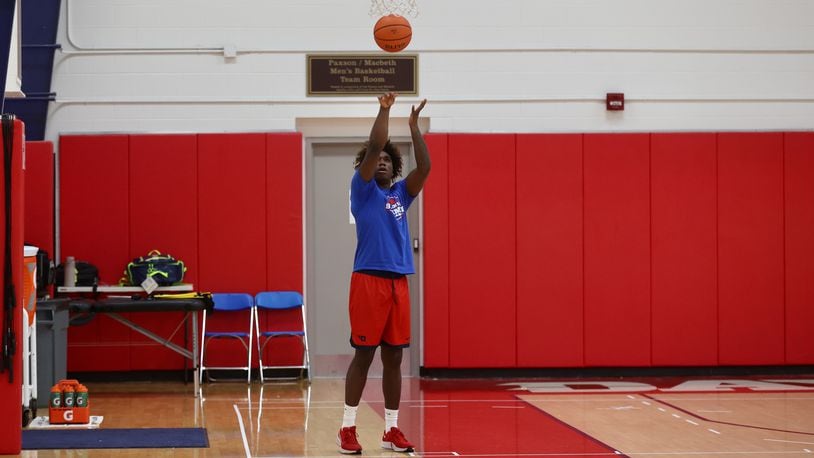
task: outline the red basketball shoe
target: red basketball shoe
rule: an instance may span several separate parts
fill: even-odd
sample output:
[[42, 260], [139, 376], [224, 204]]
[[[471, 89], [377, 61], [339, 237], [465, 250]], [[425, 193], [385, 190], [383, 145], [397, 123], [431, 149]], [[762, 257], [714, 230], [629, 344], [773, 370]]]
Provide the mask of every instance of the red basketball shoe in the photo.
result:
[[336, 441], [340, 448], [340, 453], [347, 454], [362, 454], [362, 448], [357, 439], [356, 426], [352, 426], [350, 427], [344, 427], [339, 430]]
[[397, 427], [393, 427], [384, 433], [381, 442], [381, 447], [385, 449], [390, 449], [399, 452], [414, 452], [414, 445], [409, 442]]

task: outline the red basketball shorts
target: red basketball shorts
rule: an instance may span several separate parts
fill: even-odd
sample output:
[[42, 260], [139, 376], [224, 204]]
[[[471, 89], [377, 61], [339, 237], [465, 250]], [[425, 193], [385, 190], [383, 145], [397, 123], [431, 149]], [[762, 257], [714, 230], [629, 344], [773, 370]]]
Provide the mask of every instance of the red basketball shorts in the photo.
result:
[[410, 343], [410, 303], [408, 283], [406, 276], [396, 279], [385, 278], [357, 272], [353, 272], [351, 280], [349, 303], [349, 311], [351, 330], [351, 345], [355, 348], [374, 348], [380, 345], [385, 345], [395, 347], [408, 347]]

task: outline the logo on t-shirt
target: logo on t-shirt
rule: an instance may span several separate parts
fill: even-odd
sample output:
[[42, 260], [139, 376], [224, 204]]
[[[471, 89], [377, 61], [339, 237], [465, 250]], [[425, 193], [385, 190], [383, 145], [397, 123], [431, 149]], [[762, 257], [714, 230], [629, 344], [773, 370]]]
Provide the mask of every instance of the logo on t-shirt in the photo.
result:
[[392, 195], [387, 197], [387, 200], [385, 208], [392, 213], [396, 220], [400, 220], [403, 216], [405, 211], [397, 195]]

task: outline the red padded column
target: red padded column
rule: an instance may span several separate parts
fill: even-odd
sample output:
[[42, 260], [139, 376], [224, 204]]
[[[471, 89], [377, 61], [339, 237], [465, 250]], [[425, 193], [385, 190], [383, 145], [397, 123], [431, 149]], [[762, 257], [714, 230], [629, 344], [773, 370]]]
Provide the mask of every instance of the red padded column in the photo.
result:
[[652, 358], [655, 366], [698, 365], [716, 365], [718, 353], [717, 316], [717, 272], [716, 135], [711, 134], [655, 134], [651, 135], [652, 223]]
[[[23, 360], [23, 311], [23, 254], [24, 202], [25, 177], [23, 172], [24, 126], [20, 120], [14, 120], [13, 146], [10, 171], [5, 169], [5, 162], [0, 162], [0, 180], [4, 183], [0, 187], [0, 219], [2, 225], [0, 231], [0, 256], [4, 256], [6, 249], [6, 240], [5, 223], [7, 215], [5, 205], [6, 198], [5, 185], [5, 178], [10, 175], [11, 179], [11, 227], [12, 279], [16, 294], [12, 327], [17, 343], [15, 352], [10, 363], [11, 369], [0, 373], [0, 454], [19, 454], [22, 445], [21, 440]], [[0, 291], [6, 292], [5, 275], [5, 262], [0, 261]], [[0, 313], [0, 330], [6, 330], [5, 313]]]
[[197, 135], [184, 135], [134, 135], [130, 137], [130, 156], [129, 167], [130, 189], [130, 234], [129, 252], [130, 258], [146, 255], [153, 248], [169, 253], [185, 262], [188, 268], [184, 281], [195, 284], [197, 279], [197, 251], [198, 247], [197, 226]]
[[[265, 289], [267, 278], [266, 243], [267, 225], [266, 134], [203, 134], [198, 136], [198, 168], [199, 288], [205, 291], [218, 292], [233, 292], [254, 294]], [[210, 366], [238, 364], [245, 353], [240, 343], [235, 340], [214, 345], [207, 349], [207, 358]], [[236, 329], [249, 324], [231, 316], [230, 324]]]
[[[146, 255], [150, 250], [157, 249], [184, 261], [188, 269], [184, 281], [197, 285], [197, 252], [198, 248], [197, 215], [197, 135], [134, 135], [129, 137], [129, 199], [130, 221], [129, 259]], [[131, 342], [140, 348], [136, 351], [131, 352], [131, 370], [182, 370], [185, 361], [183, 357], [137, 332], [130, 330]], [[132, 313], [132, 320], [163, 336], [171, 335], [183, 316], [182, 311], [170, 314]], [[184, 347], [184, 333], [177, 333], [173, 341]]]
[[303, 172], [302, 168], [303, 154], [302, 137], [300, 133], [275, 133], [266, 135], [266, 146], [267, 188], [266, 192], [267, 240], [267, 267], [266, 290], [292, 290], [303, 292], [303, 268], [302, 213], [303, 201], [302, 178]]
[[[60, 232], [62, 263], [66, 256], [73, 256], [78, 260], [89, 261], [98, 267], [101, 283], [117, 284], [129, 256], [129, 179], [128, 166], [129, 144], [127, 135], [72, 135], [60, 137], [59, 162], [60, 172]], [[71, 326], [68, 331], [67, 371], [130, 370], [129, 332], [124, 332], [122, 325], [105, 316], [99, 316], [86, 326]]]
[[26, 142], [25, 187], [25, 241], [47, 251], [50, 257], [54, 257], [54, 156], [53, 143], [46, 141]]
[[726, 365], [783, 364], [785, 360], [784, 343], [783, 180], [783, 133], [725, 133], [718, 135], [719, 229], [719, 364]]
[[432, 171], [422, 193], [424, 205], [424, 287], [424, 366], [430, 368], [437, 367], [444, 368], [450, 366], [449, 351], [450, 346], [449, 261], [449, 164], [448, 142], [449, 134], [429, 134], [424, 137], [431, 155]]
[[128, 137], [124, 135], [76, 135], [60, 137], [60, 232], [62, 263], [66, 256], [73, 256], [78, 260], [85, 260], [97, 265], [102, 283], [116, 284], [121, 277], [123, 261], [129, 259], [129, 209], [128, 195], [129, 189], [128, 156], [129, 152]]
[[647, 366], [651, 363], [650, 334], [650, 219], [649, 135], [641, 134], [586, 134], [584, 141], [585, 294], [585, 363], [589, 366]]
[[790, 364], [814, 364], [814, 338], [812, 338], [812, 325], [814, 318], [814, 133], [788, 133], [784, 135], [785, 157], [785, 294], [785, 363]]
[[203, 134], [198, 136], [199, 278], [200, 288], [207, 291], [220, 292], [243, 292], [253, 294], [266, 288], [266, 208], [266, 134]]
[[536, 135], [517, 135], [517, 358], [519, 367], [544, 367], [583, 366], [583, 186], [582, 135]]
[[450, 296], [450, 367], [516, 367], [516, 323], [515, 136], [502, 134], [490, 135], [456, 134], [449, 137], [449, 166]]
[[[302, 166], [303, 158], [301, 133], [268, 133], [266, 137], [266, 149], [267, 185], [266, 189], [267, 249], [266, 261], [267, 267], [266, 290], [293, 290], [303, 293], [303, 277], [302, 204], [303, 200], [302, 187]], [[278, 339], [266, 347], [263, 357], [263, 364], [288, 365], [299, 365], [302, 360], [302, 346], [297, 338]], [[279, 313], [274, 322], [269, 324], [264, 312], [260, 312], [261, 329], [298, 329], [301, 322], [301, 314], [298, 309], [287, 313]]]

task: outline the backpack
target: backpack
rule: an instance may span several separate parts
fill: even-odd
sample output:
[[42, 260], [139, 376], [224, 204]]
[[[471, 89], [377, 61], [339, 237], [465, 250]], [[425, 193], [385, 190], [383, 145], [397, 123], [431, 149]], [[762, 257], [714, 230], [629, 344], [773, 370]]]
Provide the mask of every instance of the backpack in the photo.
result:
[[152, 250], [145, 256], [137, 258], [128, 264], [124, 274], [126, 279], [131, 285], [140, 286], [149, 276], [160, 286], [168, 286], [182, 282], [186, 268], [183, 261], [179, 260], [168, 254], [163, 255], [157, 250]]
[[[92, 264], [84, 261], [75, 261], [75, 286], [97, 286], [99, 282], [98, 268]], [[56, 267], [56, 272], [54, 277], [57, 286], [64, 286], [64, 264], [61, 264]]]

